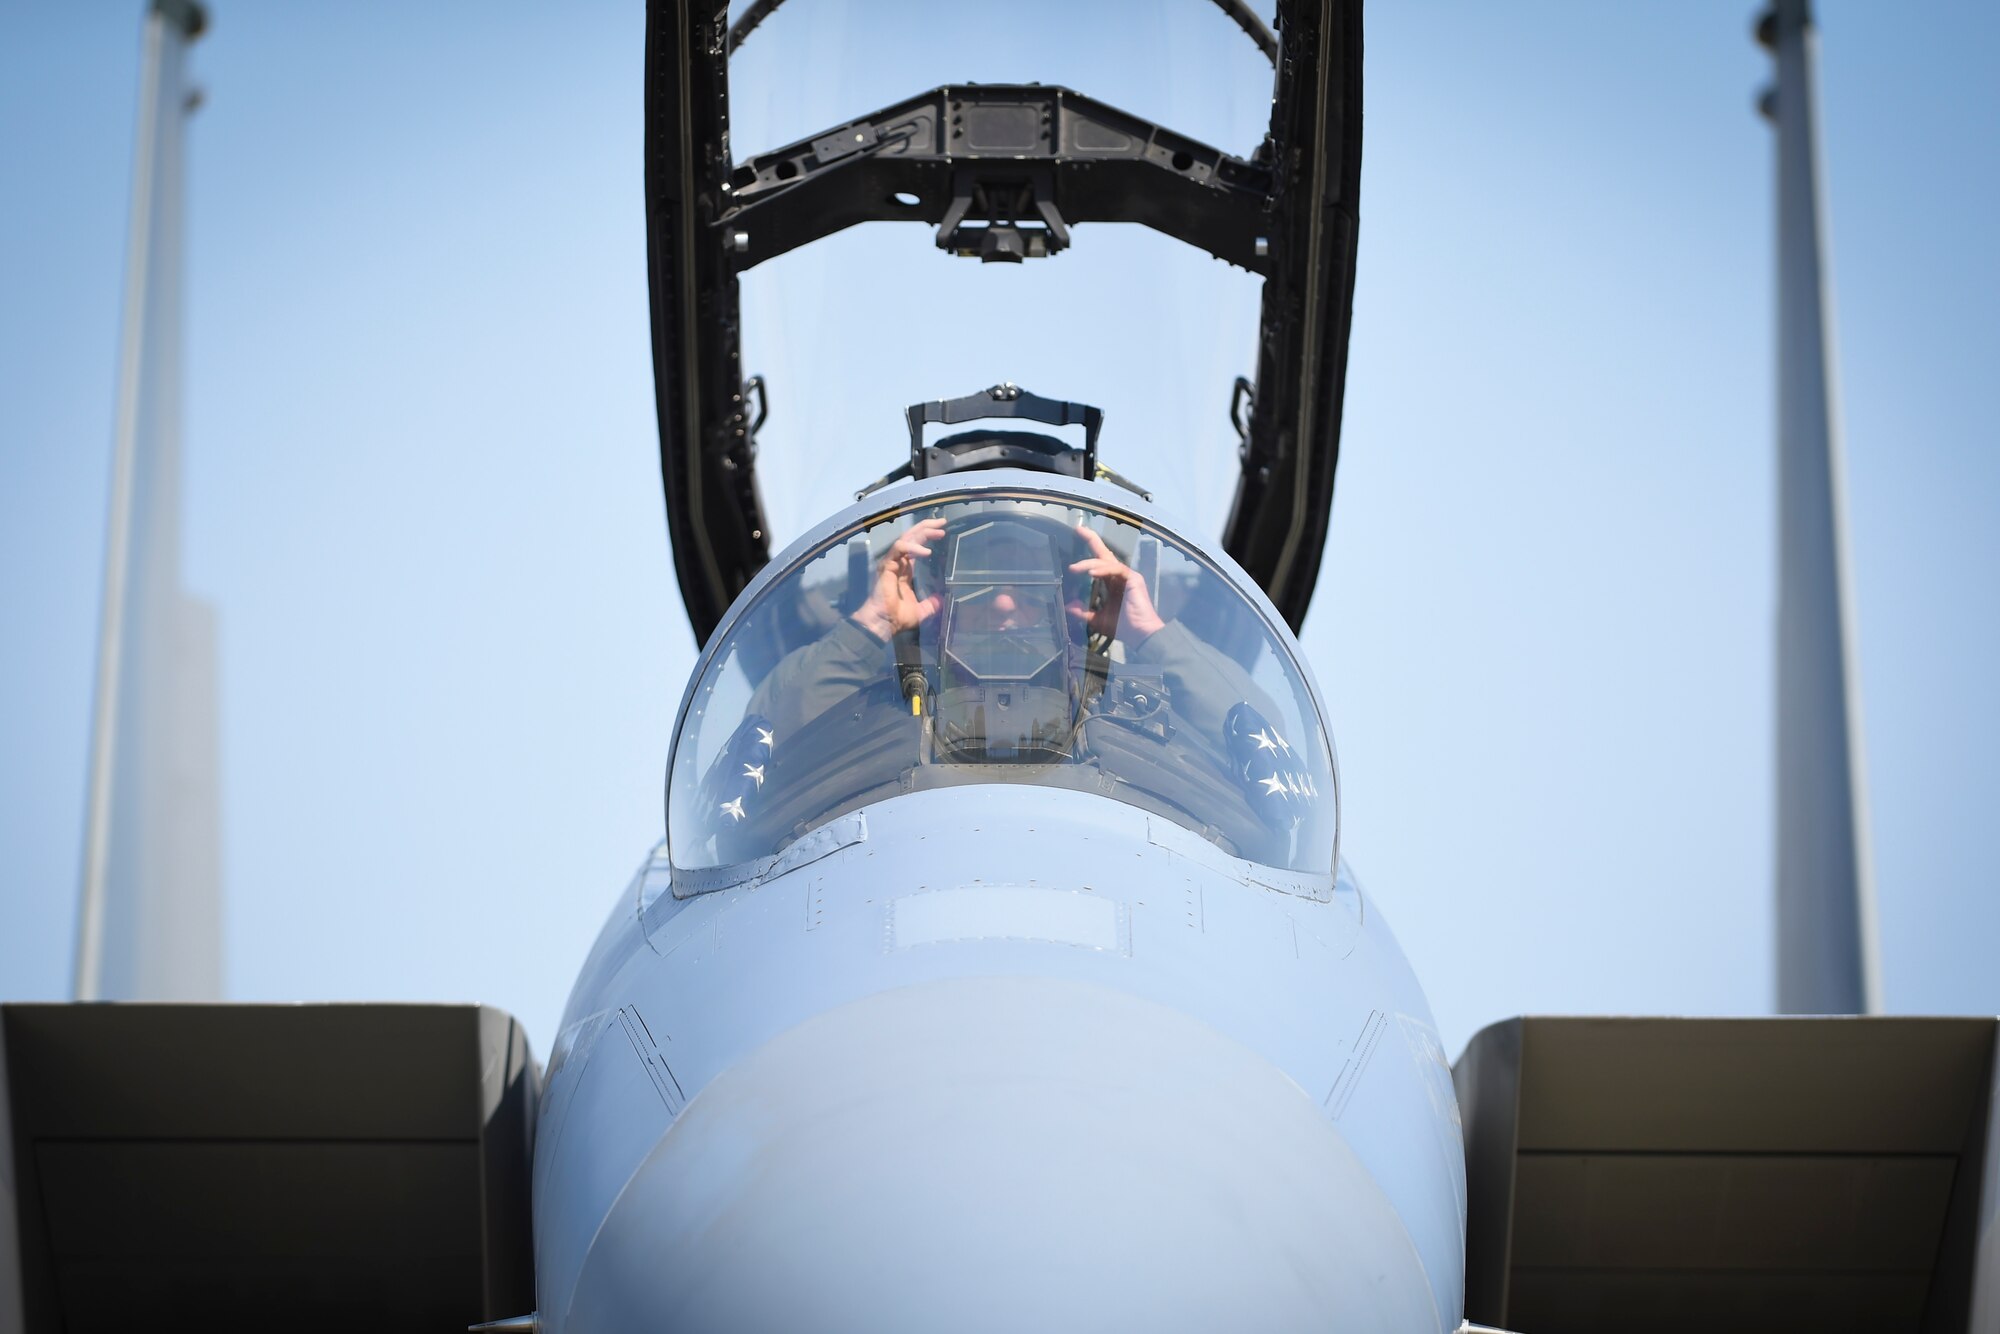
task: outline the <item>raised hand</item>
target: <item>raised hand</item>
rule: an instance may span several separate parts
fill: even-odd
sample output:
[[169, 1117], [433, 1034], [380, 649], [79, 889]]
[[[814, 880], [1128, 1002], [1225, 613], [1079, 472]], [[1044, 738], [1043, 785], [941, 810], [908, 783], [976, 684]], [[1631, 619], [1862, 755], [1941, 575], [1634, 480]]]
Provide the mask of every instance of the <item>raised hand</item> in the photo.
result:
[[1079, 524], [1076, 530], [1094, 554], [1067, 567], [1073, 573], [1085, 573], [1103, 584], [1104, 592], [1097, 607], [1069, 606], [1069, 615], [1085, 623], [1089, 632], [1110, 639], [1122, 629], [1134, 640], [1141, 640], [1162, 628], [1165, 623], [1157, 611], [1143, 577], [1119, 560], [1096, 531]]
[[942, 518], [933, 517], [921, 520], [897, 538], [878, 565], [876, 581], [867, 601], [850, 618], [884, 641], [903, 631], [914, 629], [939, 611], [942, 599], [936, 594], [920, 599], [914, 587], [915, 559], [932, 555], [930, 544], [942, 539], [947, 525]]

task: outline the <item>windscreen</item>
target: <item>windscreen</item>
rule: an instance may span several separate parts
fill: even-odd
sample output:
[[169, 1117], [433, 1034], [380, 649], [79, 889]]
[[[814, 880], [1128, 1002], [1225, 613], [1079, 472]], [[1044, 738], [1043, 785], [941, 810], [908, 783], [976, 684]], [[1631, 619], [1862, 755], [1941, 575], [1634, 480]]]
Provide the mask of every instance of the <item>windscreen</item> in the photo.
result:
[[754, 862], [843, 813], [911, 791], [978, 783], [1033, 784], [1106, 796], [1168, 818], [1241, 858], [1318, 875], [1332, 868], [1335, 808], [1330, 757], [1320, 718], [1288, 648], [1235, 584], [1196, 550], [1125, 515], [1030, 494], [983, 493], [923, 503], [871, 521], [805, 552], [733, 622], [694, 690], [676, 740], [669, 794], [669, 839], [675, 865], [690, 869]]
[[[1163, 509], [1197, 533], [1219, 534], [1236, 484], [1238, 438], [1228, 418], [1235, 377], [1255, 375], [1260, 279], [1138, 224], [1080, 224], [1068, 251], [1018, 264], [986, 264], [940, 252], [924, 222], [869, 222], [757, 265], [741, 276], [743, 374], [764, 376], [771, 415], [758, 435], [758, 477], [773, 535], [780, 545], [824, 517], [828, 495], [848, 495], [899, 461], [892, 441], [904, 406], [1009, 381], [1047, 397], [1091, 403], [1106, 409], [1101, 461], [1149, 488]], [[1210, 0], [1138, 5], [1026, 0], [996, 8], [896, 0], [789, 0], [750, 33], [730, 63], [730, 148], [736, 160], [802, 140], [939, 85], [973, 82], [1058, 84], [1247, 158], [1268, 129], [1274, 72], [1259, 48]]]

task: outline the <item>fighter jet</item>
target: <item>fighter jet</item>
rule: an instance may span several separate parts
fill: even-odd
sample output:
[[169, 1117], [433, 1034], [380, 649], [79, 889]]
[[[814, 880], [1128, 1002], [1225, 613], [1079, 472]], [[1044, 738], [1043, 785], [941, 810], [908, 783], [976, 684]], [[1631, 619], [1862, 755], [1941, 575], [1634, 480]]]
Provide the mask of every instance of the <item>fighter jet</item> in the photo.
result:
[[[1337, 770], [1319, 693], [1292, 633], [1310, 597], [1330, 504], [1355, 241], [1358, 9], [1308, 6], [1286, 15], [1270, 141], [1241, 159], [1058, 86], [941, 86], [739, 163], [726, 156], [726, 52], [767, 9], [725, 34], [714, 14], [666, 3], [650, 15], [647, 145], [655, 361], [666, 497], [681, 587], [704, 652], [683, 700], [669, 767], [666, 837], [607, 925], [578, 983], [548, 1068], [534, 1171], [540, 1329], [692, 1328], [1357, 1327], [1446, 1331], [1460, 1324], [1464, 1180], [1450, 1070], [1421, 991], [1386, 924], [1339, 861]], [[850, 225], [917, 219], [943, 250], [983, 263], [1047, 263], [1090, 221], [1139, 220], [1266, 278], [1261, 379], [1244, 390], [1242, 483], [1224, 535], [1185, 532], [1109, 464], [1105, 412], [1007, 383], [907, 409], [908, 456], [849, 505], [771, 555], [754, 473], [762, 385], [740, 382], [737, 277], [750, 267]]]
[[[458, 1316], [510, 1331], [1310, 1328], [1470, 1331], [1467, 1314], [1527, 1328], [1979, 1328], [1995, 1297], [1989, 1021], [1511, 1021], [1482, 1033], [1453, 1071], [1412, 968], [1343, 857], [1339, 775], [1320, 690], [1298, 646], [1330, 514], [1353, 293], [1361, 120], [1359, 3], [1287, 0], [1272, 33], [1240, 3], [1222, 5], [1272, 58], [1274, 94], [1265, 142], [1241, 158], [1060, 86], [944, 85], [740, 161], [727, 143], [729, 55], [771, 11], [654, 0], [647, 35], [646, 203], [663, 488], [682, 596], [703, 651], [683, 696], [667, 759], [663, 837], [615, 903], [581, 971], [544, 1071], [504, 1015], [391, 1007], [7, 1008], [11, 1237], [0, 1238], [0, 1325], [83, 1328], [198, 1308], [208, 1326], [421, 1327]], [[916, 220], [967, 263], [1048, 263], [1095, 221], [1140, 222], [1263, 278], [1255, 379], [1235, 386], [1241, 476], [1221, 534], [1191, 531], [1124, 472], [1113, 413], [1003, 381], [908, 406], [896, 466], [774, 553], [756, 479], [767, 389], [741, 372], [739, 275], [851, 225]]]
[[[911, 472], [821, 523], [765, 565], [712, 632], [681, 711], [668, 782], [667, 837], [607, 925], [575, 990], [546, 1076], [534, 1188], [542, 1329], [719, 1328], [1305, 1327], [1341, 1317], [1371, 1329], [1450, 1330], [1459, 1324], [1464, 1181], [1450, 1071], [1420, 988], [1387, 926], [1338, 859], [1338, 780], [1319, 695], [1283, 617], [1239, 565], [1094, 468], [1091, 453], [1019, 424], [1096, 416], [1003, 384], [965, 399], [914, 406]], [[974, 425], [928, 447], [915, 441], [925, 414], [956, 421], [1002, 412], [1006, 430]]]

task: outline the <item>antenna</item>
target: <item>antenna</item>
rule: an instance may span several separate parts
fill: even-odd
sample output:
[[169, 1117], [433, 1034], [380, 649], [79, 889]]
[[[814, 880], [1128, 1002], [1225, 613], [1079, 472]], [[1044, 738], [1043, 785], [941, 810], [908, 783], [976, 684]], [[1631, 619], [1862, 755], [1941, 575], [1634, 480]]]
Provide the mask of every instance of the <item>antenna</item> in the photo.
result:
[[76, 999], [214, 999], [220, 995], [219, 808], [217, 770], [216, 628], [213, 607], [188, 597], [180, 586], [180, 357], [184, 123], [199, 99], [185, 80], [186, 51], [207, 26], [205, 12], [191, 0], [154, 0], [145, 18], [133, 191], [120, 348], [110, 507], [74, 982]]
[[1779, 606], [1777, 656], [1777, 1006], [1784, 1013], [1874, 1013], [1880, 1008], [1877, 929], [1863, 772], [1860, 707], [1847, 572], [1845, 486], [1834, 360], [1831, 300], [1826, 277], [1815, 89], [1816, 35], [1807, 0], [1776, 0], [1756, 25], [1757, 39], [1776, 59], [1776, 83], [1759, 101], [1777, 136]]

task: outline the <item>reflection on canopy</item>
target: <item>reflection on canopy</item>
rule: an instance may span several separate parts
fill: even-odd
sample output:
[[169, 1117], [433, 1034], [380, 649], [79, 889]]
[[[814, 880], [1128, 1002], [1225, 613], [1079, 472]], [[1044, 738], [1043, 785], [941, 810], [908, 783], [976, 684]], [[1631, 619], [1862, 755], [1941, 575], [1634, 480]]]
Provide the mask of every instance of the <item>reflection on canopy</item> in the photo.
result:
[[1242, 858], [1318, 875], [1332, 870], [1335, 780], [1320, 718], [1290, 654], [1258, 609], [1216, 566], [1172, 537], [1091, 505], [992, 491], [914, 503], [806, 551], [734, 621], [694, 690], [674, 748], [668, 828], [675, 865], [688, 869], [751, 863], [843, 813], [914, 790], [978, 783], [1029, 783], [1110, 797], [1174, 821]]

